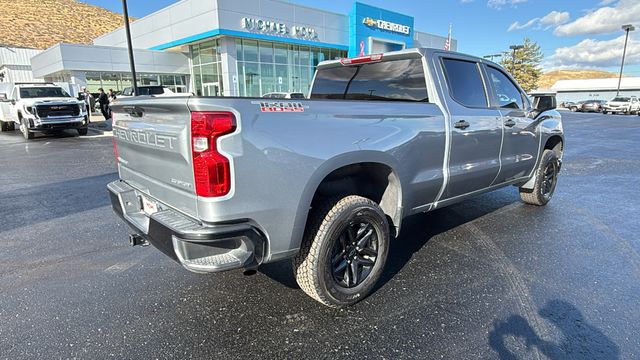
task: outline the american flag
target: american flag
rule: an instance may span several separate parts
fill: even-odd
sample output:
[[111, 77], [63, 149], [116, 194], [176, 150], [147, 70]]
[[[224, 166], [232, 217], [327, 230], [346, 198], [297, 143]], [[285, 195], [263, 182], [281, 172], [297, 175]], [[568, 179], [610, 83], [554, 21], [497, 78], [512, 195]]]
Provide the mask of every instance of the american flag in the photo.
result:
[[445, 42], [444, 49], [445, 51], [449, 51], [451, 47], [451, 30], [452, 26], [451, 23], [450, 23], [448, 36]]

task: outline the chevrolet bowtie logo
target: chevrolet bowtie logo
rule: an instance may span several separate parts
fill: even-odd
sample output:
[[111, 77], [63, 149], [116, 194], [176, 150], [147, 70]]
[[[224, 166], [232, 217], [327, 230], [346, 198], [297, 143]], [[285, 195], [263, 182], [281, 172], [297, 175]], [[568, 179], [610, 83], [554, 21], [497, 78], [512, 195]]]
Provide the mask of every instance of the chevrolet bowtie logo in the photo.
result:
[[367, 17], [363, 19], [363, 24], [367, 25], [368, 26], [375, 26], [377, 25], [377, 21], [369, 17]]

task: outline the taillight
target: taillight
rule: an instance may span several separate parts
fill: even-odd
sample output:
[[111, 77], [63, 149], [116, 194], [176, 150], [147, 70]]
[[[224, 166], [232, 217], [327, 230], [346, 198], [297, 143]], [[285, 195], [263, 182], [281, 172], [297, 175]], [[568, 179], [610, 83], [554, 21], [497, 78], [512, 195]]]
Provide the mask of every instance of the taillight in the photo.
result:
[[[115, 129], [113, 129], [114, 134], [112, 135], [112, 139], [113, 147], [116, 163], [117, 164], [119, 163], [119, 159], [116, 141], [116, 136], [117, 130]], [[112, 115], [112, 126], [115, 125], [115, 117], [116, 116]], [[89, 114], [86, 116], [88, 117], [91, 115]]]
[[119, 159], [117, 147], [116, 140], [115, 135], [113, 138], [112, 136], [113, 148], [116, 161], [116, 165], [117, 164], [119, 163]]
[[346, 58], [340, 59], [340, 63], [343, 65], [352, 65], [365, 63], [378, 62], [382, 60], [383, 54], [374, 54], [370, 55], [362, 56], [351, 58]]
[[229, 193], [231, 186], [231, 172], [229, 159], [217, 151], [217, 139], [221, 136], [232, 132], [236, 129], [235, 116], [229, 112], [191, 112], [191, 139], [195, 186], [197, 195], [204, 197], [216, 197], [223, 196]]

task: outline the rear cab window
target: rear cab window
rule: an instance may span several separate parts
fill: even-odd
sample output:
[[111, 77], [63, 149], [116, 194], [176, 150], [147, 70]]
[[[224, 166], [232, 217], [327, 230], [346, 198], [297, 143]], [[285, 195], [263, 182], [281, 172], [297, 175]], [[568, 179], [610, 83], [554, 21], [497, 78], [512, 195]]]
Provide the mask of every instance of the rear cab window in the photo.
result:
[[317, 70], [310, 96], [311, 99], [329, 99], [352, 100], [424, 102], [428, 102], [428, 97], [425, 74], [421, 58], [410, 58], [353, 65], [322, 67]]
[[451, 97], [457, 102], [466, 107], [477, 108], [488, 108], [488, 101], [484, 83], [481, 74], [479, 64], [473, 61], [449, 58], [442, 58], [442, 64], [445, 76]]

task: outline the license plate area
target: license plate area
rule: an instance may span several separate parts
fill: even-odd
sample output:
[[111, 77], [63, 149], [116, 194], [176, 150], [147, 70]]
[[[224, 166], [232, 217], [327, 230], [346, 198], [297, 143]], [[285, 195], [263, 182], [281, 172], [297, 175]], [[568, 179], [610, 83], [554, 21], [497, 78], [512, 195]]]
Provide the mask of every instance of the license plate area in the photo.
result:
[[154, 201], [142, 195], [140, 195], [142, 206], [142, 211], [148, 215], [151, 215], [155, 213], [159, 210], [157, 202]]

